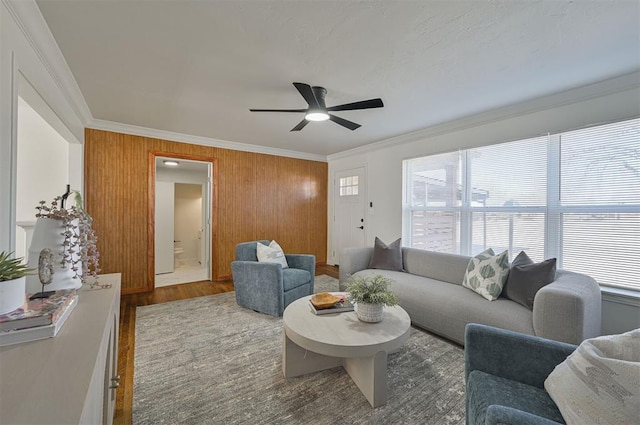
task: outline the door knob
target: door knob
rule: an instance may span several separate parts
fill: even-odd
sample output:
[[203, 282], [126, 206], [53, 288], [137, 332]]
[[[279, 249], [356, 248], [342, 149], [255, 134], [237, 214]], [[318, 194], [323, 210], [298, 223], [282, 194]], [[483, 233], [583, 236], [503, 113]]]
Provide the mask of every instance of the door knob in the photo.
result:
[[364, 229], [364, 226], [360, 226], [356, 228], [363, 229]]

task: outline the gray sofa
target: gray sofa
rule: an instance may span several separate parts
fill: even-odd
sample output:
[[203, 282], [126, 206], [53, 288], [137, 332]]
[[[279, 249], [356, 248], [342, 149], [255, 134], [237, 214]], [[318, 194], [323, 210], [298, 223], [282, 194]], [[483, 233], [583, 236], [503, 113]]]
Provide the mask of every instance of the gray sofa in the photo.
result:
[[401, 306], [408, 312], [413, 324], [464, 345], [465, 325], [469, 323], [478, 323], [577, 345], [584, 339], [600, 335], [601, 315], [601, 294], [597, 282], [589, 276], [564, 270], [557, 270], [555, 281], [545, 286], [536, 294], [532, 311], [522, 305], [503, 297], [489, 301], [461, 285], [470, 257], [402, 247], [404, 272], [368, 269], [373, 248], [349, 248], [342, 251], [340, 257], [340, 289], [345, 290], [345, 283], [350, 275], [381, 274], [394, 280], [391, 288], [398, 298]]

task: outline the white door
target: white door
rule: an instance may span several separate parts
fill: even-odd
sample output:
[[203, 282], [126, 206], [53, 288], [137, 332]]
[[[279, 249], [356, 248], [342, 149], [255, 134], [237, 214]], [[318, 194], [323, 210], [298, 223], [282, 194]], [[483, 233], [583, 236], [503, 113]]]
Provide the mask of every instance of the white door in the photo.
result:
[[335, 173], [334, 183], [335, 229], [334, 245], [335, 249], [333, 256], [337, 265], [339, 262], [339, 253], [341, 249], [349, 247], [365, 247], [365, 198], [366, 194], [365, 179], [365, 168], [357, 168], [350, 170], [342, 171]]
[[207, 183], [203, 187], [203, 228], [201, 244], [202, 256], [201, 265], [208, 271], [206, 276], [208, 280], [212, 278], [211, 267], [211, 250], [212, 230], [211, 226], [212, 218], [212, 211], [213, 171], [213, 164], [209, 163], [207, 171]]
[[155, 202], [155, 274], [170, 273], [174, 271], [174, 191], [174, 182], [168, 182], [156, 181]]

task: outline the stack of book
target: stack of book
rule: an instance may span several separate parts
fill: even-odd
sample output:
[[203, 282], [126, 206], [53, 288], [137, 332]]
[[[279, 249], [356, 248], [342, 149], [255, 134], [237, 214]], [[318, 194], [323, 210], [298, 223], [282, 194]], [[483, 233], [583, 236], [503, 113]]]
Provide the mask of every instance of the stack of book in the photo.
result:
[[58, 290], [48, 298], [29, 300], [29, 293], [24, 305], [16, 310], [0, 316], [0, 346], [8, 345], [52, 337], [56, 335], [77, 304], [78, 295], [75, 289]]
[[[320, 293], [312, 296], [309, 302], [310, 308], [312, 313], [318, 315], [354, 311], [354, 305], [348, 302], [343, 294]], [[318, 302], [318, 300], [313, 298], [316, 296], [321, 296], [324, 295], [330, 295], [334, 298], [327, 302]]]

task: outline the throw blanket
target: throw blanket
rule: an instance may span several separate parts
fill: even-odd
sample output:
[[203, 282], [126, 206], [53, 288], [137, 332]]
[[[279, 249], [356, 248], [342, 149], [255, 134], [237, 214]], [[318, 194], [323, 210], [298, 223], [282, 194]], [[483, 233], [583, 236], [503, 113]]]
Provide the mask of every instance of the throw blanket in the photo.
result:
[[545, 381], [545, 388], [557, 406], [568, 425], [599, 424], [636, 424], [640, 417], [640, 328], [620, 335], [605, 336], [586, 340], [562, 363], [558, 365]]

